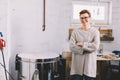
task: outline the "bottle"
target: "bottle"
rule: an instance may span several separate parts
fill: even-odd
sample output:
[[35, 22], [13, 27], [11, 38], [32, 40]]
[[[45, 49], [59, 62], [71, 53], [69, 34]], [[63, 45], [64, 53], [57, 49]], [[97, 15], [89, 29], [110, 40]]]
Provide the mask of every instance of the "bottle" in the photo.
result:
[[51, 80], [51, 70], [49, 70], [48, 75], [48, 80]]
[[0, 38], [3, 37], [2, 32], [0, 32]]
[[39, 70], [37, 69], [35, 69], [35, 72], [34, 72], [32, 80], [40, 80], [39, 77]]
[[0, 32], [0, 49], [4, 48], [3, 47], [2, 36], [3, 38], [2, 32]]
[[99, 51], [98, 56], [101, 57], [103, 56], [103, 44], [100, 44], [99, 49]]

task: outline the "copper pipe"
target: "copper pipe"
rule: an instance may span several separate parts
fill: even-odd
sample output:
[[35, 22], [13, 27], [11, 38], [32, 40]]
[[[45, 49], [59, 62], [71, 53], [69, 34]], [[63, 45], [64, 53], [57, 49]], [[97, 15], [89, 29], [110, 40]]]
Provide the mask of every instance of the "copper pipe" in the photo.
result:
[[45, 17], [46, 12], [45, 14], [46, 7], [46, 3], [45, 5], [46, 1], [47, 0], [44, 0], [43, 3], [43, 26], [42, 27], [44, 32], [45, 30], [45, 26], [46, 28], [45, 23], [45, 19], [46, 15]]

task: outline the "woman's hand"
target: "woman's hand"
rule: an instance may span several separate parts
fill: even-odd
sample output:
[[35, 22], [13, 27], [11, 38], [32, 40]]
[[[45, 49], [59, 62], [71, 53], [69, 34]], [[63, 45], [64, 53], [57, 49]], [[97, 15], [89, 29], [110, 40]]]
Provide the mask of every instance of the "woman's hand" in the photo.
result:
[[81, 47], [85, 44], [82, 42], [76, 42], [77, 47], [78, 46], [82, 46]]

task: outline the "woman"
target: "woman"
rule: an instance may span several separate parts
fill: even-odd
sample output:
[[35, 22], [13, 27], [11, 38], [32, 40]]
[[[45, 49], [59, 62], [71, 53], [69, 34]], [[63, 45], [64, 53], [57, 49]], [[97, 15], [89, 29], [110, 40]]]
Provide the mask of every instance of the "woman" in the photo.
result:
[[96, 65], [97, 51], [99, 47], [100, 41], [100, 36], [99, 32], [95, 27], [91, 27], [91, 15], [89, 11], [87, 10], [83, 10], [78, 14], [80, 14], [80, 18], [82, 26], [79, 28], [74, 30], [72, 33], [70, 40], [70, 49], [72, 52], [72, 58], [71, 73], [71, 80], [95, 80], [96, 78]]

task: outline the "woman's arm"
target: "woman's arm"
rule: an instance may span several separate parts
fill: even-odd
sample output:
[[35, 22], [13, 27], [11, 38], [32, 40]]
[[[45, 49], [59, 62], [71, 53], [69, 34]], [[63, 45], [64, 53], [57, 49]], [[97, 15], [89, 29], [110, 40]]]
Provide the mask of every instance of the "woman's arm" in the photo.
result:
[[83, 54], [83, 48], [80, 46], [76, 45], [76, 37], [75, 33], [76, 35], [75, 31], [73, 31], [70, 39], [70, 50], [75, 53], [82, 54]]
[[82, 47], [84, 51], [91, 52], [92, 52], [96, 51], [99, 47], [100, 41], [100, 35], [99, 31], [96, 31], [94, 39], [90, 42], [78, 42], [77, 45]]

